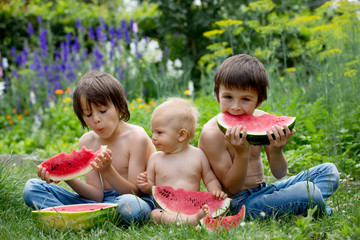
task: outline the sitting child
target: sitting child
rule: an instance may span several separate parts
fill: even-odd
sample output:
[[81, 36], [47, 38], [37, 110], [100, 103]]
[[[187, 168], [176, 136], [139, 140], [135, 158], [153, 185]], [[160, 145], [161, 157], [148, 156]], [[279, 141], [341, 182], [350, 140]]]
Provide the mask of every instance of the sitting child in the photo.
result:
[[[208, 191], [213, 193], [216, 198], [223, 199], [228, 196], [221, 190], [220, 183], [211, 169], [208, 161], [202, 150], [188, 144], [194, 137], [198, 114], [195, 108], [190, 105], [186, 100], [179, 98], [170, 98], [156, 108], [152, 114], [151, 122], [152, 140], [158, 151], [151, 155], [148, 162], [147, 171], [138, 175], [137, 184], [140, 190], [147, 194], [151, 194], [152, 186], [170, 186], [174, 188], [182, 188], [186, 190], [200, 191], [201, 178]], [[196, 225], [203, 216], [209, 212], [209, 207], [205, 204], [198, 213], [191, 216], [181, 216], [181, 214], [175, 215], [164, 211], [160, 209], [155, 209], [150, 213], [156, 223], [162, 223], [186, 222], [192, 225]]]

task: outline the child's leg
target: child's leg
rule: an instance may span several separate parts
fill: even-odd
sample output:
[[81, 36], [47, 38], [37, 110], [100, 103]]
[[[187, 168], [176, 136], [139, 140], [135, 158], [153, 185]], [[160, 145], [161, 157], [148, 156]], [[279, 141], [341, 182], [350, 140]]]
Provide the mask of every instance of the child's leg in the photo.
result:
[[47, 184], [46, 182], [39, 179], [31, 179], [26, 182], [23, 192], [23, 198], [26, 204], [30, 207], [34, 209], [38, 208], [38, 209], [56, 206], [73, 204], [88, 203], [94, 203], [94, 201], [81, 197], [77, 194], [69, 191], [65, 189], [54, 184]]
[[109, 200], [106, 199], [105, 202], [109, 202], [113, 203], [118, 204], [119, 208], [120, 221], [125, 224], [129, 224], [132, 222], [139, 222], [137, 223], [145, 222], [149, 220], [151, 211], [155, 208], [155, 204], [154, 204], [152, 196], [149, 195], [141, 198], [133, 194], [124, 194], [116, 197], [115, 199]]
[[182, 216], [181, 214], [177, 214], [177, 215], [167, 212], [161, 209], [156, 209], [151, 212], [152, 217], [156, 223], [168, 224], [180, 222], [181, 223], [186, 223], [191, 225], [195, 225], [199, 223], [200, 219], [202, 219], [205, 215], [209, 213], [209, 209], [208, 205], [203, 205], [202, 209], [197, 213], [193, 215], [187, 216]]
[[262, 211], [268, 216], [274, 215], [277, 216], [281, 216], [288, 213], [292, 213], [297, 215], [306, 212], [310, 207], [318, 206], [319, 212], [321, 214], [326, 213], [330, 215], [332, 213], [332, 209], [325, 204], [325, 200], [337, 189], [339, 182], [339, 174], [334, 164], [329, 163], [325, 163], [302, 172], [297, 175], [285, 180], [279, 181], [274, 183], [255, 193], [251, 194], [245, 202], [247, 213], [253, 217], [259, 217]]

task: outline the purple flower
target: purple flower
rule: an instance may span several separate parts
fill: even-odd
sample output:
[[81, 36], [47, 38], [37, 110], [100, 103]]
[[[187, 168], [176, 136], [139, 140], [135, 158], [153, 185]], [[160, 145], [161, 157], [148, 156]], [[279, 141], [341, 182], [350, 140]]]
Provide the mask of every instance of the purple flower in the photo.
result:
[[120, 79], [124, 79], [125, 78], [120, 68], [118, 67], [116, 67], [116, 71], [118, 76]]
[[88, 55], [87, 49], [85, 48], [84, 47], [83, 53], [84, 57], [87, 57]]
[[105, 30], [106, 30], [106, 24], [102, 16], [99, 18], [101, 25], [102, 29]]
[[125, 19], [123, 19], [121, 25], [122, 29], [126, 29], [127, 27], [127, 23]]
[[12, 71], [13, 75], [19, 79], [20, 77], [18, 74], [16, 69], [13, 69]]
[[130, 44], [130, 36], [127, 28], [125, 28], [124, 31], [124, 38], [126, 43], [129, 44]]
[[130, 30], [133, 31], [133, 26], [134, 22], [132, 18], [130, 21]]
[[9, 87], [10, 87], [10, 83], [8, 77], [4, 77], [4, 82], [5, 82], [4, 86], [5, 86], [4, 92], [6, 93], [7, 92]]
[[76, 28], [80, 28], [81, 24], [80, 19], [76, 19], [76, 20], [75, 24]]
[[33, 27], [31, 23], [28, 23], [27, 29], [28, 31], [29, 36], [31, 36], [34, 32], [34, 31]]
[[10, 52], [12, 56], [16, 56], [16, 51], [14, 46], [11, 46], [10, 51]]
[[92, 26], [89, 26], [88, 32], [90, 39], [95, 40], [95, 36]]
[[15, 59], [17, 66], [21, 66], [22, 62], [21, 61], [21, 55], [20, 54], [16, 54], [16, 61]]
[[42, 22], [42, 18], [43, 17], [39, 16], [37, 18], [38, 23], [41, 23]]
[[102, 32], [101, 26], [97, 26], [96, 29], [97, 40], [101, 43], [103, 43], [107, 41], [107, 39], [106, 34], [105, 36]]
[[71, 42], [71, 34], [70, 33], [66, 33], [66, 42], [69, 43]]
[[72, 51], [74, 52], [78, 52], [79, 48], [80, 48], [80, 44], [77, 37], [75, 35], [74, 40], [74, 42], [72, 46]]
[[123, 29], [120, 28], [116, 29], [116, 34], [119, 40], [123, 39], [122, 38], [122, 30]]
[[97, 46], [96, 46], [94, 51], [95, 61], [95, 67], [98, 69], [100, 69], [103, 63], [103, 56], [99, 50]]
[[47, 49], [47, 32], [45, 28], [42, 28], [39, 34], [40, 42], [40, 47], [42, 50], [42, 55], [43, 57], [47, 57], [48, 56]]

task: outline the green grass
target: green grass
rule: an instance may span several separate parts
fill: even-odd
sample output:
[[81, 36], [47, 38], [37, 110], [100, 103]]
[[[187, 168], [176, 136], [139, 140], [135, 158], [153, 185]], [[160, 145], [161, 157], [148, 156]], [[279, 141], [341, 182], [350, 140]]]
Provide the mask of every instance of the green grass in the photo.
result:
[[291, 216], [279, 220], [271, 219], [264, 221], [248, 221], [243, 225], [229, 231], [219, 232], [209, 232], [204, 229], [185, 225], [157, 225], [151, 222], [148, 222], [142, 225], [132, 225], [127, 228], [120, 226], [116, 226], [107, 221], [102, 227], [98, 227], [89, 231], [53, 230], [49, 232], [43, 232], [36, 227], [36, 223], [31, 216], [31, 209], [26, 206], [22, 200], [22, 189], [26, 180], [31, 177], [35, 177], [34, 169], [37, 163], [27, 157], [19, 161], [13, 156], [7, 161], [0, 162], [1, 183], [0, 198], [0, 238], [3, 239], [356, 239], [360, 237], [360, 208], [359, 203], [360, 191], [360, 185], [354, 185], [354, 183], [342, 183], [339, 188], [332, 197], [327, 201], [331, 207], [341, 203], [353, 202], [355, 206], [336, 212], [331, 216], [325, 217], [318, 219], [313, 219], [311, 209], [307, 217], [303, 218], [298, 218]]

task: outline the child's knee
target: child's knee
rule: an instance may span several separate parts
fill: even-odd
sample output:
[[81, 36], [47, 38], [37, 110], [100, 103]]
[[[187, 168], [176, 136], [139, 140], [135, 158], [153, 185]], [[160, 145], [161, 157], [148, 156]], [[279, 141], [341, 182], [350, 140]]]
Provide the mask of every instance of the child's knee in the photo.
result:
[[41, 183], [41, 180], [39, 179], [35, 179], [35, 178], [33, 179], [29, 179], [26, 183], [23, 190], [23, 198], [25, 202], [28, 206], [33, 207], [32, 199], [33, 193], [38, 187]]
[[316, 205], [323, 205], [324, 203], [324, 199], [323, 199], [321, 191], [313, 182], [309, 181], [306, 181], [297, 183], [298, 185], [298, 192], [301, 193], [302, 199], [302, 201], [306, 202], [307, 201]]

